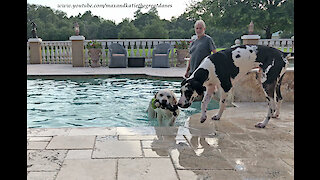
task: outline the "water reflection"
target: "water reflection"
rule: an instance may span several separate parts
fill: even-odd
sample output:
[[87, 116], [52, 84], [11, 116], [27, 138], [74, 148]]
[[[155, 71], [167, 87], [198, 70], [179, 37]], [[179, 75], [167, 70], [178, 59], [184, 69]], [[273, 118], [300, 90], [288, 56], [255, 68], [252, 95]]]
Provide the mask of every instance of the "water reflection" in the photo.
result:
[[226, 141], [226, 134], [215, 130], [214, 122], [210, 121], [201, 124], [196, 116], [192, 116], [185, 125], [184, 127], [178, 127], [164, 128], [156, 127], [155, 129], [157, 137], [151, 143], [151, 149], [159, 156], [163, 157], [170, 156], [172, 159], [175, 167], [179, 170], [185, 170], [180, 172], [183, 174], [188, 174], [187, 177], [193, 177], [196, 179], [212, 179], [213, 173], [215, 171], [207, 171], [210, 170], [230, 170], [231, 174], [227, 176], [237, 178], [235, 171], [245, 171], [246, 168], [242, 160], [238, 158], [235, 164], [231, 163], [223, 156], [221, 152], [225, 147], [222, 141]]

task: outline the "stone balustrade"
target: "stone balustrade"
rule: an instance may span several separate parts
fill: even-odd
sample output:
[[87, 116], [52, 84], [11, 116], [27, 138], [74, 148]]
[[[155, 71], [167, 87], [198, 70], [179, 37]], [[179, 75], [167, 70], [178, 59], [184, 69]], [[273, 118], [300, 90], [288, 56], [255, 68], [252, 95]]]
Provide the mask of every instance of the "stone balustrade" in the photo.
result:
[[[102, 48], [102, 52], [106, 53], [102, 53], [101, 64], [103, 66], [107, 66], [108, 62], [107, 62], [110, 58], [107, 50], [109, 46], [113, 43], [118, 43], [122, 45], [123, 45], [127, 52], [128, 57], [145, 57], [147, 65], [150, 65], [152, 60], [152, 51], [154, 47], [161, 43], [167, 43], [171, 44], [172, 48], [170, 52], [169, 57], [171, 67], [174, 67], [174, 60], [175, 62], [176, 58], [174, 55], [174, 50], [173, 48], [176, 42], [185, 41], [191, 41], [191, 39], [115, 39], [111, 40], [97, 40], [95, 41], [101, 42]], [[86, 44], [91, 40], [85, 40], [84, 42], [85, 54], [85, 66], [88, 66], [89, 62], [88, 49], [87, 51]]]
[[280, 49], [281, 51], [288, 52], [294, 52], [294, 40], [293, 38], [291, 39], [260, 39], [258, 42], [259, 45], [263, 45], [270, 46]]
[[[27, 63], [44, 64], [72, 64], [72, 40], [66, 41], [43, 41], [38, 37], [39, 41], [37, 44], [33, 41], [27, 41]], [[150, 65], [152, 60], [152, 54], [153, 48], [157, 45], [161, 43], [168, 43], [174, 48], [175, 43], [181, 41], [191, 41], [191, 39], [112, 39], [108, 40], [96, 40], [102, 43], [102, 56], [100, 62], [102, 66], [108, 66], [108, 59], [110, 59], [108, 52], [108, 47], [113, 43], [118, 43], [124, 46], [127, 51], [128, 57], [145, 57], [147, 65]], [[279, 49], [286, 52], [294, 52], [294, 38], [290, 39], [259, 39], [258, 44], [263, 45], [271, 46]], [[83, 40], [84, 66], [89, 66], [90, 60], [86, 46], [86, 44], [91, 40]], [[175, 67], [176, 56], [173, 48], [172, 47], [169, 57], [171, 67]], [[39, 46], [40, 50], [41, 51], [31, 52], [31, 46], [33, 50], [35, 46]], [[41, 55], [41, 60], [34, 61], [30, 58], [37, 57]], [[236, 45], [241, 44], [237, 40]], [[33, 53], [38, 54], [35, 57]], [[29, 45], [33, 42], [32, 46]]]

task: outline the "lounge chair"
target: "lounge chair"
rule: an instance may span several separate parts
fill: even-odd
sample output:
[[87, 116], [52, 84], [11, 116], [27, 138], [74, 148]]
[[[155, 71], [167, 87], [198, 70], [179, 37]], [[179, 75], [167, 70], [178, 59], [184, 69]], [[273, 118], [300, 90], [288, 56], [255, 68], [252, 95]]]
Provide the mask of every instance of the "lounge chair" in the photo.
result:
[[153, 49], [152, 62], [152, 68], [168, 68], [170, 67], [169, 60], [169, 55], [170, 51], [172, 48], [170, 44], [168, 43], [162, 43], [158, 45]]
[[109, 67], [111, 68], [115, 68], [117, 67], [122, 68], [126, 68], [128, 64], [127, 53], [126, 49], [121, 45], [117, 43], [112, 43], [109, 47], [110, 58], [109, 63]]

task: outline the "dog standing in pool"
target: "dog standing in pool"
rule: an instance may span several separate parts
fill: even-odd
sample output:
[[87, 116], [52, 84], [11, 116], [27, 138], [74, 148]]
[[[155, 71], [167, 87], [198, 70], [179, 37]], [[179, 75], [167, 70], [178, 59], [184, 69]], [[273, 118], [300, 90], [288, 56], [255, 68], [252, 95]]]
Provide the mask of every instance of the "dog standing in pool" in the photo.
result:
[[210, 102], [212, 96], [215, 92], [215, 85], [220, 85], [221, 89], [220, 106], [219, 113], [212, 117], [212, 120], [218, 120], [220, 119], [225, 108], [227, 95], [230, 90], [239, 79], [243, 77], [254, 68], [259, 67], [261, 73], [261, 77], [260, 81], [262, 85], [269, 108], [267, 116], [264, 120], [254, 126], [258, 128], [264, 128], [268, 123], [271, 118], [278, 118], [280, 113], [280, 108], [282, 100], [282, 96], [280, 90], [281, 83], [287, 67], [289, 63], [287, 59], [291, 54], [289, 53], [285, 53], [277, 49], [271, 47], [259, 45], [242, 45], [236, 47], [223, 50], [206, 57], [192, 74], [189, 78], [183, 80], [181, 84], [181, 98], [179, 99], [178, 106], [184, 108], [188, 108], [197, 96], [204, 94], [204, 97], [201, 104], [201, 115], [200, 122], [203, 123], [207, 118], [206, 112], [208, 103]]
[[177, 99], [174, 93], [174, 92], [169, 89], [162, 89], [164, 90], [160, 90], [156, 93], [154, 98], [150, 101], [147, 112], [148, 112], [148, 118], [157, 118], [159, 126], [167, 125], [172, 126], [174, 125], [175, 121], [178, 116], [180, 111], [177, 105]]

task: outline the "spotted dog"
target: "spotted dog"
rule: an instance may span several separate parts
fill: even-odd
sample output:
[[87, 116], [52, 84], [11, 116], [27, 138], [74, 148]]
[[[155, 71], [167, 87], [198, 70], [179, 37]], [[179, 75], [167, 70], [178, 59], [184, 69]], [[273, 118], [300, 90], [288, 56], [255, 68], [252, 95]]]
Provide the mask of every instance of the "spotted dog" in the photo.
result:
[[[180, 111], [177, 105], [177, 99], [174, 93], [174, 92], [169, 89], [163, 89], [161, 90], [160, 90], [156, 93], [154, 98], [150, 101], [147, 112], [148, 112], [148, 117], [151, 118], [157, 118], [159, 125], [160, 126], [168, 124], [169, 126], [173, 126], [177, 117], [178, 116]], [[166, 122], [163, 121], [168, 121]]]
[[219, 85], [222, 89], [220, 96], [220, 108], [217, 114], [212, 117], [213, 120], [218, 120], [220, 119], [225, 108], [226, 98], [230, 90], [239, 79], [245, 76], [248, 72], [254, 68], [259, 67], [262, 76], [260, 80], [268, 103], [269, 108], [267, 116], [263, 121], [254, 126], [258, 128], [264, 128], [267, 124], [271, 117], [279, 117], [280, 109], [282, 98], [280, 90], [281, 83], [287, 67], [289, 63], [287, 59], [290, 55], [289, 53], [285, 53], [274, 48], [260, 45], [243, 45], [223, 50], [211, 55], [207, 56], [189, 78], [183, 80], [181, 84], [181, 98], [179, 99], [178, 106], [187, 109], [198, 95], [204, 95], [201, 105], [201, 115], [200, 122], [203, 123], [207, 118], [206, 112], [208, 103], [210, 102], [211, 98], [215, 91], [215, 85]]

